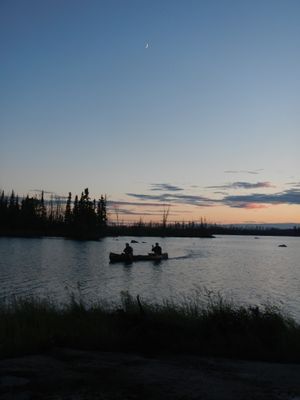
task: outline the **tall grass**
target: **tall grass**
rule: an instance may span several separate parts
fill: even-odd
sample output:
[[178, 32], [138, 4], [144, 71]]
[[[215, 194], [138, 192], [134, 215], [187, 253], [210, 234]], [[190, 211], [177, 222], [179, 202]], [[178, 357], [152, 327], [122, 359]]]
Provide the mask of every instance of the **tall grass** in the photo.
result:
[[122, 292], [120, 305], [109, 305], [100, 302], [87, 306], [82, 299], [72, 295], [69, 302], [62, 307], [50, 299], [30, 298], [13, 298], [0, 304], [0, 357], [5, 357], [44, 351], [59, 346], [109, 351], [140, 352], [151, 355], [166, 353], [186, 353], [210, 356], [296, 362], [300, 361], [300, 326], [292, 319], [285, 315], [277, 307], [267, 306], [261, 307], [241, 306], [225, 300], [220, 295], [206, 292], [205, 296], [201, 295], [183, 299], [179, 304], [167, 299], [160, 304], [143, 301], [139, 296], [135, 298], [127, 292]]

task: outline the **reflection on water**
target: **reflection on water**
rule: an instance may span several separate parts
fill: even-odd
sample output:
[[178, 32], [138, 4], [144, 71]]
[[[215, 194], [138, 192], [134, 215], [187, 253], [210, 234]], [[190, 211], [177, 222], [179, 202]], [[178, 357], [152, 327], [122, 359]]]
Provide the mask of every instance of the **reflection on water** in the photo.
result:
[[[144, 254], [149, 252], [153, 243], [159, 241], [165, 251], [169, 253], [169, 259], [157, 264], [150, 262], [136, 262], [131, 265], [119, 264], [110, 264], [108, 257], [110, 251], [121, 252], [125, 243], [133, 238], [106, 238], [98, 242], [84, 242], [54, 238], [27, 239], [17, 238], [0, 238], [0, 282], [1, 298], [14, 294], [24, 296], [30, 294], [55, 297], [59, 302], [64, 302], [72, 292], [80, 293], [86, 301], [94, 301], [100, 299], [118, 301], [121, 291], [127, 290], [134, 295], [139, 294], [144, 298], [161, 302], [165, 297], [176, 299], [183, 295], [191, 295], [199, 288], [207, 287], [239, 302], [257, 304], [268, 303], [277, 304], [300, 320], [300, 253], [299, 238], [260, 237], [257, 241], [253, 237], [237, 236], [226, 236], [213, 239], [185, 238], [135, 238], [139, 243], [132, 244], [136, 254]], [[282, 243], [286, 244], [287, 248], [277, 247]]]

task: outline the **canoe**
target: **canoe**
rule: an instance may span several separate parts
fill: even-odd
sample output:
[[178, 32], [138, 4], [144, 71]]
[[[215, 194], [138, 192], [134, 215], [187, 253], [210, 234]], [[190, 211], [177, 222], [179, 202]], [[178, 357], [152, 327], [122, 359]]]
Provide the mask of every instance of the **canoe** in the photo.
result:
[[168, 259], [168, 253], [164, 253], [161, 255], [157, 255], [149, 253], [150, 254], [144, 255], [136, 255], [130, 256], [123, 254], [119, 254], [110, 252], [109, 256], [110, 262], [123, 262], [144, 261], [158, 261]]

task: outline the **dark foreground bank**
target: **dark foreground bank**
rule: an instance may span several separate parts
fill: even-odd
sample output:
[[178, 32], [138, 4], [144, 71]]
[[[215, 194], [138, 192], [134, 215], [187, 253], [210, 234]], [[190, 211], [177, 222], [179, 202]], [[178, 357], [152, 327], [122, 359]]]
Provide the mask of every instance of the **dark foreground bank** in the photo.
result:
[[68, 304], [59, 307], [54, 301], [34, 298], [24, 299], [14, 299], [0, 304], [0, 354], [2, 358], [49, 351], [53, 348], [64, 347], [88, 350], [141, 353], [148, 356], [188, 354], [213, 357], [221, 357], [284, 362], [300, 362], [300, 327], [295, 321], [284, 315], [276, 307], [266, 306], [261, 308], [240, 306], [224, 301], [220, 296], [208, 293], [205, 300], [196, 298], [185, 301], [179, 305], [169, 301], [158, 304], [148, 304], [138, 297], [134, 298], [127, 293], [122, 293], [120, 305], [108, 306], [101, 303], [87, 306], [73, 296]]
[[198, 357], [189, 355], [163, 355], [152, 357], [146, 357], [142, 355], [125, 353], [70, 350], [65, 348], [53, 348], [49, 351], [42, 354], [0, 360], [0, 400], [29, 400], [33, 399], [62, 400], [84, 400], [88, 399], [97, 400], [197, 400], [231, 400], [235, 399], [252, 400], [298, 400], [300, 395], [300, 364], [283, 364]]

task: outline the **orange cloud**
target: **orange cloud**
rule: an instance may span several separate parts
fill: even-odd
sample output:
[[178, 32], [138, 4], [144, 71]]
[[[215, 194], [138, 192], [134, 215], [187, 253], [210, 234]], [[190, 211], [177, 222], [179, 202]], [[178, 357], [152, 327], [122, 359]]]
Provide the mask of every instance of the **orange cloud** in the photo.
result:
[[264, 204], [252, 203], [248, 203], [244, 205], [244, 208], [247, 209], [262, 209], [270, 207], [271, 206]]

